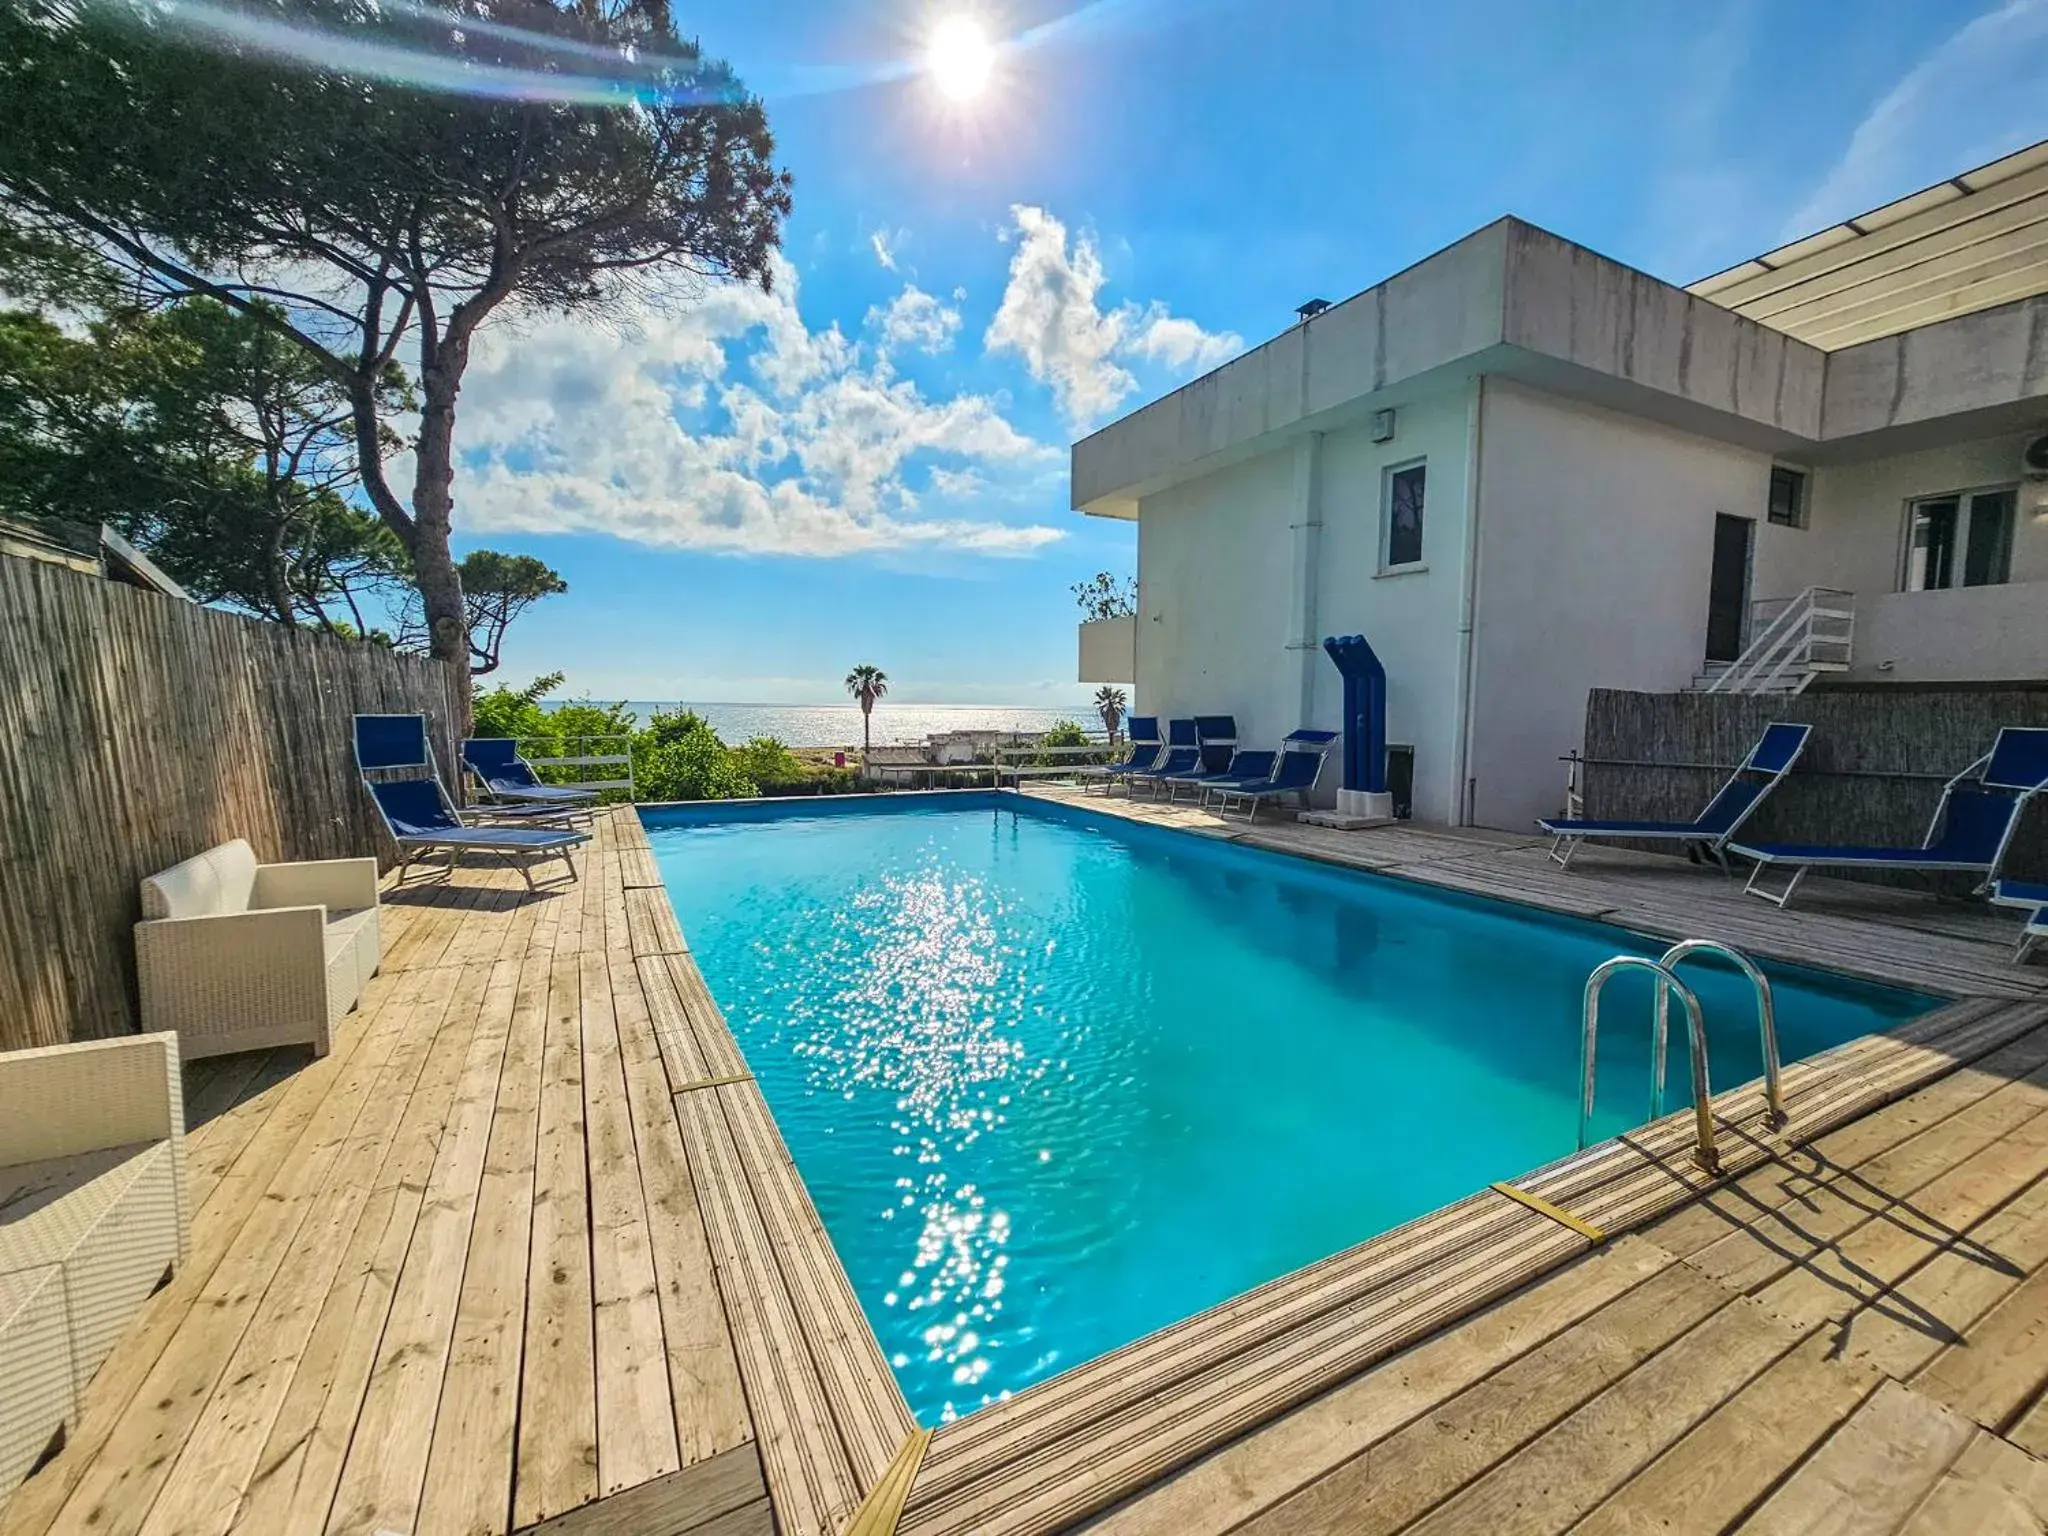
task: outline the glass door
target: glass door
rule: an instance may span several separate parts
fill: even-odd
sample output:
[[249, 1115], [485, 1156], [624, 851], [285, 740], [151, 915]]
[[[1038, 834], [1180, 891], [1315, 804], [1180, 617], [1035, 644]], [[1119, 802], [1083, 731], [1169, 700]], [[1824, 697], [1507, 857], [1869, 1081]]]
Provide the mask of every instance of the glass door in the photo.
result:
[[1946, 590], [1953, 587], [1995, 585], [2009, 580], [2017, 494], [2011, 487], [1992, 490], [1954, 493], [1915, 501], [1910, 508], [1902, 589], [1908, 591]]

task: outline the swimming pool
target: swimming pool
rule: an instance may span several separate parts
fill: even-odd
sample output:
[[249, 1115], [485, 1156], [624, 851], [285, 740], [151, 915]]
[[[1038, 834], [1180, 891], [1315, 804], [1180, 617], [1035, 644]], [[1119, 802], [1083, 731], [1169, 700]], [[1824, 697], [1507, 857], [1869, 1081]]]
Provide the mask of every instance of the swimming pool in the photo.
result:
[[[957, 1416], [1458, 1198], [1567, 1154], [1575, 1146], [1580, 987], [1594, 965], [1618, 952], [1657, 954], [1665, 944], [1617, 929], [1005, 794], [644, 810], [650, 842], [694, 955], [746, 1056], [913, 1412], [927, 1425]], [[1812, 971], [1772, 966], [1784, 1059], [1791, 1061], [1928, 1010], [1937, 999]], [[1604, 1002], [1598, 1136], [1639, 1123], [1648, 1104], [1648, 981], [1621, 977]], [[1758, 1075], [1753, 998], [1740, 976], [1703, 965], [1692, 974], [1712, 1031], [1716, 1087]], [[1668, 1105], [1687, 1102], [1683, 1049], [1674, 1049]]]

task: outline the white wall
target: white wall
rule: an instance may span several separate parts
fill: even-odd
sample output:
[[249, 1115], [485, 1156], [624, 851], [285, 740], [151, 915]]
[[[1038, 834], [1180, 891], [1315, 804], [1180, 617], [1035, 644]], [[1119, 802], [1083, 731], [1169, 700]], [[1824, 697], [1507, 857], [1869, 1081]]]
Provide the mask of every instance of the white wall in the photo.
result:
[[[1464, 587], [1468, 444], [1473, 385], [1399, 409], [1393, 441], [1374, 445], [1365, 427], [1327, 435], [1323, 441], [1317, 635], [1364, 634], [1388, 672], [1388, 740], [1415, 747], [1415, 817], [1426, 822], [1456, 822], [1458, 802], [1454, 764], [1462, 651], [1458, 630]], [[1427, 462], [1422, 571], [1380, 575], [1380, 550], [1384, 470], [1418, 459]], [[1315, 676], [1316, 723], [1334, 726], [1341, 721], [1342, 681], [1333, 664], [1322, 658]], [[1340, 782], [1333, 763], [1328, 784]]]
[[1078, 680], [1083, 683], [1130, 684], [1135, 680], [1135, 618], [1125, 617], [1084, 621], [1078, 625]]
[[1135, 636], [1136, 692], [1146, 713], [1166, 718], [1227, 711], [1236, 714], [1242, 740], [1277, 738], [1298, 723], [1283, 718], [1296, 700], [1285, 652], [1291, 598], [1289, 509], [1292, 457], [1283, 452], [1266, 455], [1174, 488], [1141, 503], [1138, 546], [1139, 597]]
[[[1802, 530], [1771, 528], [1769, 541], [1760, 540], [1756, 587], [1758, 597], [1791, 596], [1811, 585], [1828, 585], [1871, 596], [1897, 591], [1908, 502], [1949, 491], [2016, 483], [2022, 450], [2039, 432], [1980, 439], [1913, 453], [1821, 466], [1813, 472], [1809, 526]], [[2048, 582], [2048, 524], [2030, 517], [2023, 491], [2016, 524], [2011, 573], [2013, 582]]]
[[1518, 831], [1560, 807], [1565, 769], [1556, 759], [1582, 744], [1586, 695], [1594, 686], [1666, 692], [1684, 688], [1703, 663], [1715, 513], [1763, 519], [1770, 461], [1767, 456], [1494, 379], [1487, 380], [1483, 397], [1471, 773], [1475, 821]]
[[1851, 676], [1861, 679], [1904, 682], [2048, 680], [2048, 584], [2033, 582], [1927, 592], [1886, 594], [1857, 600]]
[[[1318, 506], [1321, 525], [1314, 634], [1364, 633], [1389, 671], [1389, 738], [1417, 749], [1416, 814], [1440, 822], [1455, 816], [1454, 751], [1459, 663], [1457, 629], [1463, 577], [1469, 384], [1399, 409], [1394, 440], [1376, 445], [1363, 424], [1322, 438]], [[1314, 656], [1312, 719], [1300, 719], [1299, 652], [1288, 649], [1292, 626], [1297, 443], [1146, 498], [1140, 504], [1136, 689], [1148, 712], [1168, 717], [1228, 710], [1247, 744], [1271, 744], [1299, 725], [1339, 726], [1342, 682], [1326, 657]], [[1381, 578], [1379, 555], [1383, 471], [1421, 458], [1428, 464], [1423, 553], [1428, 570]], [[1333, 758], [1322, 787], [1333, 790], [1340, 774]]]

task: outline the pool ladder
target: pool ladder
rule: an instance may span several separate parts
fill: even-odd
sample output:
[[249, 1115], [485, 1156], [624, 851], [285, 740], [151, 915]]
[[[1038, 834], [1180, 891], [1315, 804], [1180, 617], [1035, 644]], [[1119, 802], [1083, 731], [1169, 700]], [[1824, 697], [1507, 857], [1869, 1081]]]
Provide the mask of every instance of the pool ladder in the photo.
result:
[[1619, 955], [1594, 968], [1585, 985], [1582, 1008], [1581, 1108], [1577, 1145], [1586, 1147], [1595, 1096], [1599, 999], [1608, 979], [1625, 970], [1647, 970], [1657, 977], [1656, 1005], [1653, 1019], [1650, 1120], [1662, 1118], [1667, 1059], [1670, 1000], [1675, 994], [1686, 1012], [1698, 1164], [1711, 1175], [1721, 1172], [1711, 1111], [1707, 1042], [1703, 1013], [1696, 993], [1676, 975], [1676, 967], [1689, 956], [1712, 953], [1731, 961], [1750, 980], [1757, 1000], [1767, 1118], [1774, 1130], [1786, 1124], [1772, 987], [1756, 963], [1730, 945], [1709, 939], [1688, 939], [1672, 946], [1656, 961], [1633, 955]]

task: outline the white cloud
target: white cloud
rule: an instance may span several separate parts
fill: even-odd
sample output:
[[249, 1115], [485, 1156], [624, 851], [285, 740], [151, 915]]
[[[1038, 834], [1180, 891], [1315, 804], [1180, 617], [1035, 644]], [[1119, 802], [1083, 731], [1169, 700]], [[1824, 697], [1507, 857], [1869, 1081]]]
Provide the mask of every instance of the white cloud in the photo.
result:
[[1209, 333], [1192, 320], [1170, 315], [1156, 305], [1146, 315], [1128, 344], [1128, 353], [1180, 370], [1205, 371], [1222, 363], [1242, 350], [1242, 339], [1232, 333]]
[[983, 342], [989, 352], [1016, 352], [1033, 378], [1049, 386], [1063, 414], [1078, 432], [1100, 419], [1137, 389], [1138, 380], [1123, 363], [1136, 359], [1181, 370], [1194, 366], [1210, 366], [1242, 349], [1242, 339], [1231, 333], [1211, 333], [1155, 304], [1144, 307], [1128, 302], [1104, 312], [1097, 299], [1107, 278], [1097, 248], [1087, 235], [1076, 236], [1070, 250], [1066, 225], [1042, 208], [1017, 204], [1002, 237], [1015, 240], [1006, 289]]
[[865, 322], [886, 347], [914, 346], [926, 353], [936, 355], [949, 350], [961, 324], [960, 313], [912, 284], [907, 285], [887, 306], [870, 307]]
[[971, 469], [954, 470], [941, 465], [933, 465], [928, 474], [929, 489], [935, 495], [950, 499], [959, 499], [981, 495], [987, 488], [987, 483], [980, 474]]
[[600, 532], [653, 545], [740, 552], [830, 556], [913, 548], [1022, 555], [1064, 536], [1057, 528], [922, 517], [905, 475], [916, 466], [1036, 475], [1056, 451], [1016, 431], [988, 398], [970, 393], [936, 401], [893, 373], [886, 351], [872, 355], [833, 326], [814, 332], [800, 318], [795, 271], [778, 259], [773, 294], [738, 285], [712, 285], [685, 307], [648, 309], [628, 331], [609, 331], [580, 320], [548, 321], [520, 330], [487, 331], [481, 338], [463, 392], [458, 516], [467, 529], [537, 532]]
[[1783, 238], [1790, 240], [1881, 205], [1915, 189], [2023, 147], [2040, 137], [2048, 117], [2041, 86], [2048, 77], [2048, 0], [2009, 0], [1963, 25], [1896, 83], [1856, 127], [1842, 156], [1784, 227]]
[[870, 245], [877, 261], [886, 271], [894, 272], [898, 270], [897, 253], [905, 237], [904, 232], [879, 229], [870, 233]]

